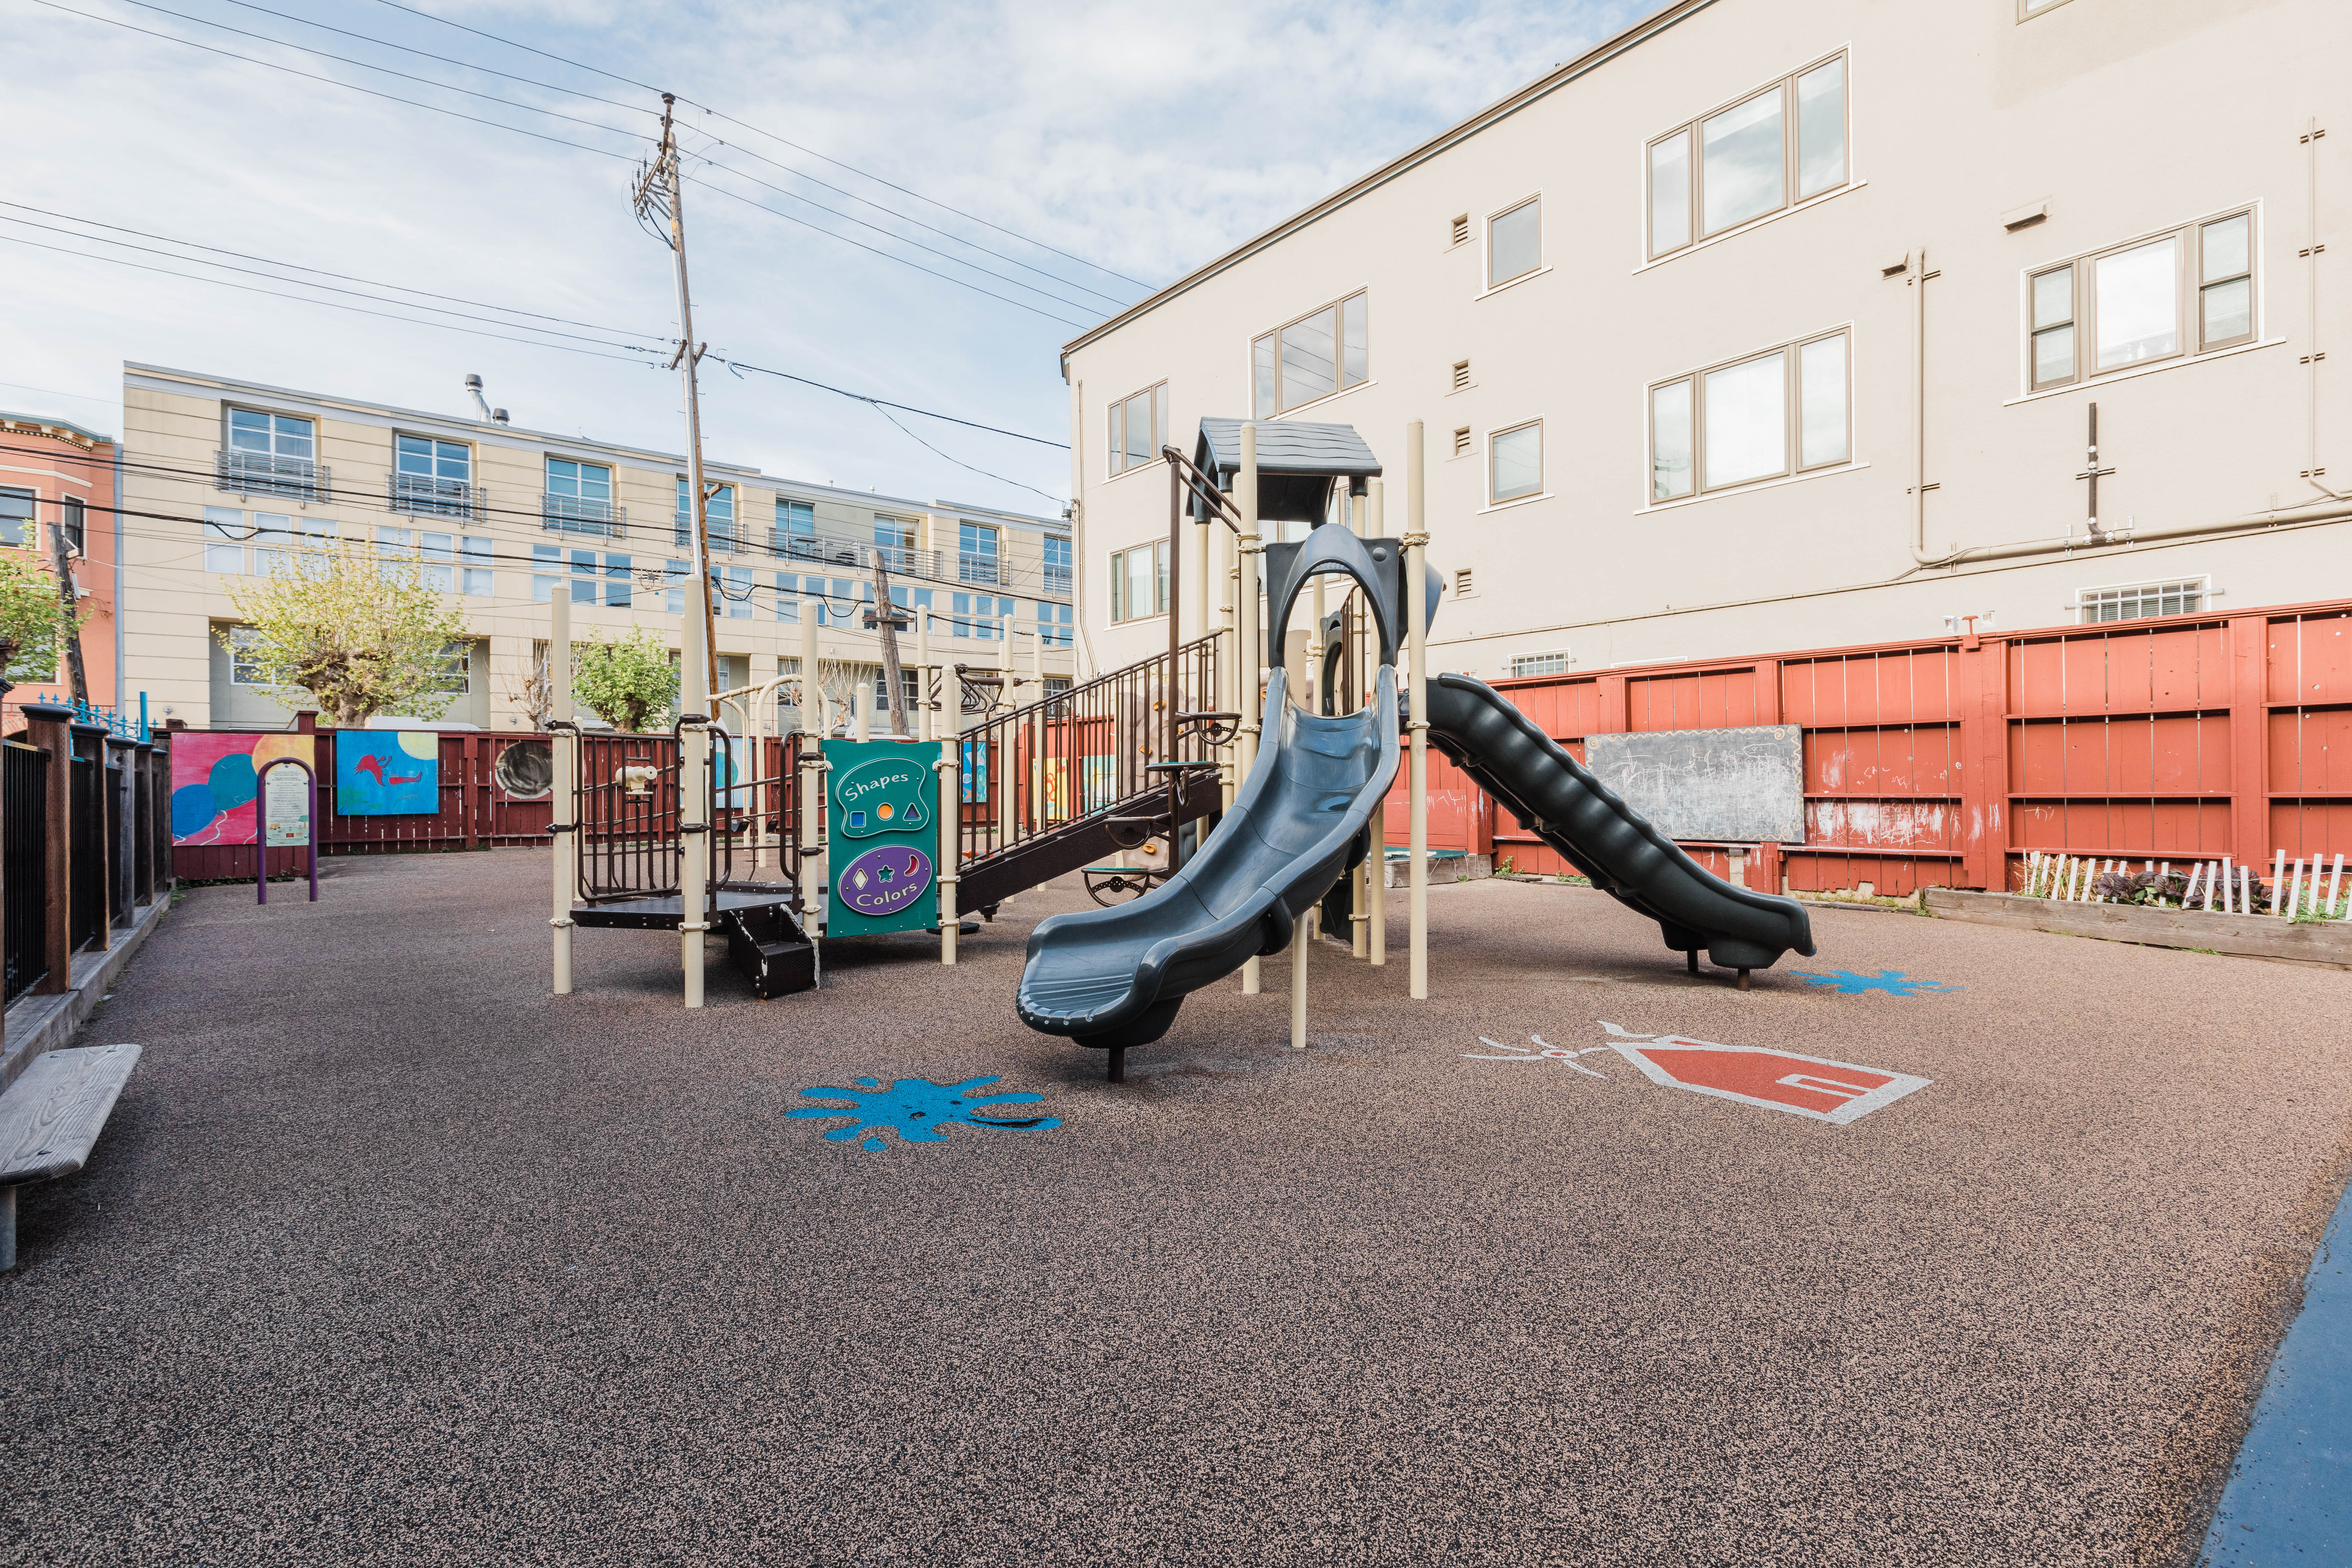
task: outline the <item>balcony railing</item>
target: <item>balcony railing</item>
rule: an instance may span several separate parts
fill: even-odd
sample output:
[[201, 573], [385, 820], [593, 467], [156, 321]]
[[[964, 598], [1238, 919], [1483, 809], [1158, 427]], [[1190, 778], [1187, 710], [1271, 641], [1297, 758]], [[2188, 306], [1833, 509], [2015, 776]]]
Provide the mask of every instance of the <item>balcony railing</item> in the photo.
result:
[[992, 553], [959, 552], [957, 566], [957, 580], [963, 583], [1010, 585], [1009, 578], [1000, 557]]
[[897, 575], [937, 580], [940, 576], [941, 552], [885, 545], [833, 535], [770, 531], [768, 552], [778, 559], [868, 573], [877, 558], [887, 571]]
[[313, 460], [231, 450], [218, 450], [215, 454], [216, 489], [244, 497], [257, 495], [289, 499], [310, 504], [324, 500], [331, 489], [330, 468]]
[[1043, 567], [1040, 580], [1043, 590], [1049, 595], [1069, 595], [1073, 591], [1074, 576], [1072, 567], [1049, 563]]
[[625, 509], [610, 501], [550, 494], [542, 494], [542, 526], [551, 531], [609, 538], [621, 536], [625, 527]]
[[[744, 530], [739, 521], [716, 518], [705, 518], [711, 549], [715, 552], [733, 553], [740, 552], [746, 548]], [[692, 541], [691, 520], [688, 514], [681, 511], [674, 514], [674, 544], [680, 548], [688, 547]]]
[[480, 517], [485, 502], [483, 489], [457, 480], [394, 472], [387, 478], [390, 510], [415, 515], [469, 519]]

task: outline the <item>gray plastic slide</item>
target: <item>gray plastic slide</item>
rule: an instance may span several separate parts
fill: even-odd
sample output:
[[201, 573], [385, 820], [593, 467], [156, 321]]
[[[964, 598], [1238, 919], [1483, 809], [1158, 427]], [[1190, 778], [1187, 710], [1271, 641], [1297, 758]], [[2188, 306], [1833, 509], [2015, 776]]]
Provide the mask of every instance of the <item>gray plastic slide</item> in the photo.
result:
[[1707, 871], [1608, 789], [1508, 700], [1475, 678], [1447, 672], [1428, 682], [1431, 742], [1545, 842], [1619, 901], [1660, 923], [1666, 947], [1693, 953], [1705, 948], [1716, 964], [1741, 972], [1771, 966], [1784, 952], [1814, 953], [1807, 911], [1793, 900], [1733, 886]]
[[1371, 820], [1391, 787], [1397, 769], [1399, 724], [1393, 668], [1381, 666], [1375, 700], [1353, 715], [1323, 718], [1293, 708], [1283, 679], [1269, 682], [1262, 749], [1234, 805], [1196, 858], [1150, 896], [1120, 907], [1051, 916], [1034, 930], [1017, 996], [1018, 1014], [1031, 1027], [1115, 1051], [1160, 1039], [1172, 1024], [1184, 994], [1217, 981], [1255, 956], [1283, 952], [1293, 939], [1295, 924], [1369, 850]]

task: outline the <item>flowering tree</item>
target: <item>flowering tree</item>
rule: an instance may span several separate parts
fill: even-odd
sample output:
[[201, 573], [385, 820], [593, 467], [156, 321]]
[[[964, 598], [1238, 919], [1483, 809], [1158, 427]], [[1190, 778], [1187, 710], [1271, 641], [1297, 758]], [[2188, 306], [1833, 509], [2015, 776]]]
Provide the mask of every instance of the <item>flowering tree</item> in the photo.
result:
[[620, 731], [639, 733], [649, 717], [673, 711], [678, 697], [680, 675], [667, 644], [641, 626], [618, 640], [591, 639], [574, 646], [574, 688], [578, 701]]
[[31, 550], [0, 549], [0, 670], [8, 680], [37, 680], [53, 679], [68, 623], [56, 576], [43, 567]]
[[288, 708], [315, 703], [326, 722], [356, 729], [379, 713], [393, 712], [430, 720], [448, 705], [449, 647], [467, 634], [463, 617], [428, 576], [425, 563], [415, 552], [384, 552], [359, 541], [341, 541], [280, 557], [268, 576], [238, 585], [229, 596], [247, 624], [221, 635], [233, 658], [255, 671], [273, 699]]

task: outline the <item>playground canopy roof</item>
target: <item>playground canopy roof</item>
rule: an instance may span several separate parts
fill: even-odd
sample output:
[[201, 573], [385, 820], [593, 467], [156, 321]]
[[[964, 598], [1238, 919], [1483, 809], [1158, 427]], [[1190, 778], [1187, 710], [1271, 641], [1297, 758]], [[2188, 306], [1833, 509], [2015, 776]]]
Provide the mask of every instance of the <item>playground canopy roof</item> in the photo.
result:
[[[1350, 425], [1257, 420], [1257, 465], [1259, 476], [1259, 514], [1261, 519], [1321, 521], [1328, 512], [1330, 480], [1348, 479], [1351, 493], [1361, 490], [1364, 479], [1382, 474], [1381, 464]], [[1212, 476], [1220, 489], [1230, 491], [1241, 461], [1241, 418], [1202, 417], [1193, 461], [1196, 467]], [[1195, 499], [1193, 515], [1198, 516], [1200, 502]]]

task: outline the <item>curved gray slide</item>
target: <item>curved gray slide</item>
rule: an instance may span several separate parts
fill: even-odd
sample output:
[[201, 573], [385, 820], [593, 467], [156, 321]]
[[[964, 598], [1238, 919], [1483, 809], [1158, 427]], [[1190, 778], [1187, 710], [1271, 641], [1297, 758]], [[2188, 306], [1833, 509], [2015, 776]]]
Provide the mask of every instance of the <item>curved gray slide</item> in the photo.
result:
[[1815, 952], [1806, 910], [1792, 899], [1741, 889], [1714, 876], [1625, 804], [1506, 698], [1473, 677], [1446, 672], [1428, 682], [1430, 731], [1433, 743], [1539, 837], [1622, 904], [1660, 922], [1665, 947], [1692, 953], [1704, 948], [1716, 964], [1741, 971], [1769, 967], [1788, 951], [1809, 956]]
[[1118, 908], [1050, 916], [1032, 931], [1016, 1001], [1019, 1015], [1031, 1027], [1115, 1051], [1159, 1039], [1172, 1024], [1184, 994], [1215, 982], [1255, 956], [1279, 952], [1290, 945], [1296, 923], [1368, 849], [1373, 820], [1397, 773], [1399, 721], [1393, 668], [1381, 666], [1375, 700], [1352, 715], [1323, 718], [1292, 707], [1284, 679], [1270, 681], [1260, 754], [1232, 806], [1197, 857], [1150, 896]]

